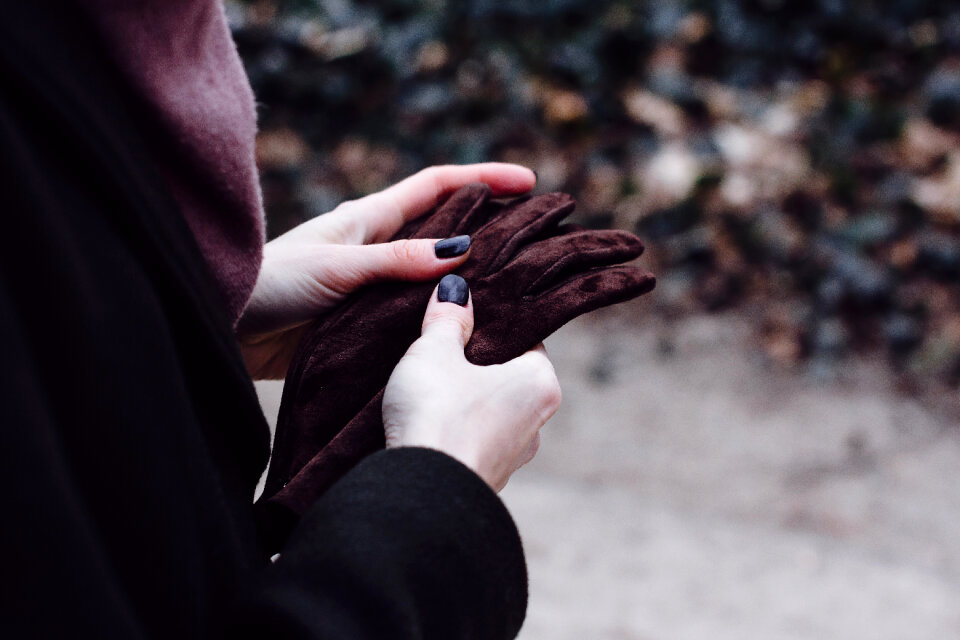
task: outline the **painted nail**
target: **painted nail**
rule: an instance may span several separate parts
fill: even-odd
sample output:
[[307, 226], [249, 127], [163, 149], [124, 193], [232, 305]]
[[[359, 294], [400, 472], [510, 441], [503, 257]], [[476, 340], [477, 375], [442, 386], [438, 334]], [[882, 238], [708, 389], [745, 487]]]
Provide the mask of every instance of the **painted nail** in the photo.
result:
[[439, 302], [451, 302], [462, 306], [466, 306], [469, 296], [469, 288], [467, 283], [461, 276], [454, 274], [448, 274], [442, 278], [439, 284], [437, 297]]
[[445, 239], [438, 241], [435, 245], [435, 253], [438, 258], [448, 258], [460, 256], [466, 253], [470, 247], [471, 241], [469, 235], [462, 235]]

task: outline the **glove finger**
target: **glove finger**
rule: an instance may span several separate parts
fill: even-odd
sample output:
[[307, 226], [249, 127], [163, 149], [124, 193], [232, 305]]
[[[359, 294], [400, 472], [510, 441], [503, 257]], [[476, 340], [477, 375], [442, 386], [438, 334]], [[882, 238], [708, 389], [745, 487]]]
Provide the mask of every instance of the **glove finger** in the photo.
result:
[[528, 238], [527, 244], [531, 244], [552, 238], [569, 234], [578, 231], [584, 231], [589, 229], [585, 226], [575, 223], [564, 223], [550, 226], [544, 229], [537, 235]]
[[475, 216], [477, 212], [483, 209], [491, 194], [491, 189], [487, 184], [477, 183], [463, 186], [455, 192], [443, 203], [439, 205], [434, 210], [407, 223], [394, 235], [392, 239], [419, 238], [443, 238], [456, 234], [458, 225], [465, 219], [470, 219]]
[[656, 280], [653, 274], [633, 266], [616, 266], [592, 269], [565, 280], [550, 289], [535, 296], [536, 306], [545, 315], [551, 316], [551, 324], [557, 325], [550, 330], [551, 333], [570, 320], [578, 316], [603, 307], [627, 301], [649, 292], [655, 287]]
[[473, 364], [486, 365], [501, 363], [518, 356], [532, 348], [575, 317], [599, 308], [634, 298], [651, 290], [655, 284], [654, 276], [636, 267], [616, 266], [589, 270], [572, 277], [537, 295], [512, 297], [506, 304], [502, 296], [494, 295], [488, 300], [486, 291], [478, 286], [475, 301], [476, 328], [466, 350], [467, 360]]
[[473, 235], [478, 246], [496, 246], [501, 247], [495, 257], [488, 263], [487, 273], [495, 272], [504, 266], [530, 238], [535, 237], [556, 224], [574, 210], [575, 202], [568, 194], [554, 193], [534, 197], [515, 206], [511, 205], [505, 208], [503, 214], [491, 220]]
[[[469, 216], [465, 216], [456, 226], [456, 233], [472, 235], [492, 220], [500, 216], [505, 209], [509, 206], [514, 206], [518, 199], [514, 199], [509, 201], [498, 200], [487, 200], [484, 205], [473, 210]], [[527, 197], [520, 198], [524, 200], [528, 198]]]
[[612, 265], [630, 261], [640, 256], [644, 248], [639, 238], [629, 232], [618, 230], [583, 230], [540, 241], [526, 247], [494, 277], [518, 283], [524, 296], [547, 290], [553, 284], [576, 274], [597, 267]]

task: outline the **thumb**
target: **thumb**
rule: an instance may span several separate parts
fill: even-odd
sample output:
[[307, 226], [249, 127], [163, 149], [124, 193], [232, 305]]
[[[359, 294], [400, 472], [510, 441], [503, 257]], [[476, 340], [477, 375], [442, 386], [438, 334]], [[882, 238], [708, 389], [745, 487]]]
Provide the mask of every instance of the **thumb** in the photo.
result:
[[422, 327], [422, 336], [429, 339], [446, 342], [462, 350], [472, 335], [474, 324], [474, 317], [472, 301], [467, 283], [460, 275], [449, 274], [442, 279], [432, 295], [427, 307]]
[[470, 247], [470, 237], [465, 235], [440, 240], [432, 239], [405, 239], [384, 243], [354, 246], [349, 246], [349, 254], [342, 257], [350, 264], [342, 265], [341, 272], [353, 274], [355, 287], [386, 280], [422, 281], [432, 279], [449, 272], [465, 261]]

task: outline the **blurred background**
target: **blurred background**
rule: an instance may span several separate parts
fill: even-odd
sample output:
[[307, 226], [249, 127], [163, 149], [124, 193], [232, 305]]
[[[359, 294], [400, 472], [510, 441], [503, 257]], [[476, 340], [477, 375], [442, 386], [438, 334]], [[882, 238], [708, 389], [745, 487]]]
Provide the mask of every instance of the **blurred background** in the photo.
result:
[[[546, 342], [565, 392], [564, 406], [545, 431], [542, 452], [503, 492], [525, 539], [531, 573], [531, 609], [521, 638], [960, 638], [960, 446], [957, 389], [960, 379], [960, 3], [928, 0], [672, 0], [629, 2], [606, 0], [401, 0], [385, 3], [344, 0], [230, 0], [227, 13], [260, 105], [258, 156], [271, 236], [432, 164], [495, 160], [521, 163], [539, 172], [538, 191], [564, 190], [577, 198], [576, 222], [636, 231], [649, 247], [640, 263], [658, 274], [658, 288], [644, 299], [577, 320]], [[267, 412], [275, 411], [280, 389], [268, 383], [260, 387]]]

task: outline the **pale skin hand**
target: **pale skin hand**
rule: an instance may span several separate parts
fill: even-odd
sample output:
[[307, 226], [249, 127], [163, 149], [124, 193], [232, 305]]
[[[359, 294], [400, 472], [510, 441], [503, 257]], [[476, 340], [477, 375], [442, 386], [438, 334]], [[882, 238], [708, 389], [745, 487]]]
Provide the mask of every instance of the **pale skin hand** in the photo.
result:
[[515, 471], [533, 458], [539, 445], [539, 430], [556, 411], [561, 401], [560, 388], [552, 366], [542, 345], [502, 365], [479, 366], [469, 363], [464, 356], [464, 347], [473, 331], [473, 308], [471, 299], [464, 308], [450, 302], [438, 302], [435, 290], [425, 314], [422, 335], [409, 349], [392, 374], [384, 393], [383, 410], [387, 447], [415, 446], [433, 448], [456, 458], [474, 471], [496, 491], [500, 491]]
[[385, 242], [407, 222], [424, 214], [457, 189], [467, 184], [482, 182], [490, 186], [494, 196], [520, 195], [532, 189], [536, 180], [532, 171], [516, 164], [486, 163], [475, 165], [430, 167], [380, 192], [341, 205], [331, 212], [299, 226], [265, 245], [263, 265], [250, 300], [238, 324], [237, 334], [248, 369], [255, 379], [283, 379], [305, 323], [335, 307], [354, 291], [367, 284], [387, 280], [423, 281], [437, 279], [459, 266], [470, 254], [441, 260], [435, 256], [433, 247], [438, 238]]

